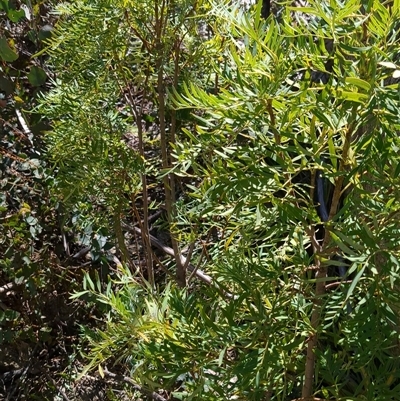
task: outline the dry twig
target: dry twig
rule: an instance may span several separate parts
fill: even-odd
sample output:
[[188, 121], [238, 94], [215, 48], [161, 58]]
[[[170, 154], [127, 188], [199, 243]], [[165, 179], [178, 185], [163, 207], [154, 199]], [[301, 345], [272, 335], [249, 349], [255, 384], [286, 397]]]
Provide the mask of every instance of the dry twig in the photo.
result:
[[158, 394], [158, 393], [147, 390], [135, 382], [129, 377], [122, 375], [118, 375], [109, 371], [105, 368], [104, 367], [103, 371], [105, 375], [116, 380], [125, 382], [131, 385], [134, 389], [156, 401], [167, 401], [165, 398]]

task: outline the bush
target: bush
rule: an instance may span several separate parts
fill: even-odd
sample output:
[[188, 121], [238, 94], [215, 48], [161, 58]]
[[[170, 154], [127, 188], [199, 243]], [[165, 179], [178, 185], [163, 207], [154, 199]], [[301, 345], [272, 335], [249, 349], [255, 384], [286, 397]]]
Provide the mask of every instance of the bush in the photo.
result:
[[[50, 53], [59, 78], [53, 91], [43, 104], [55, 126], [48, 137], [49, 149], [59, 167], [58, 187], [65, 203], [92, 202], [104, 206], [105, 216], [111, 215], [120, 252], [126, 250], [119, 220], [127, 221], [132, 202], [143, 190], [141, 210], [143, 239], [149, 285], [144, 287], [142, 279], [124, 268], [106, 289], [92, 285], [86, 289], [109, 307], [106, 329], [87, 334], [91, 344], [88, 369], [98, 365], [103, 375], [106, 361], [122, 363], [145, 391], [164, 389], [179, 399], [224, 400], [228, 399], [283, 400], [301, 397], [386, 400], [398, 394], [398, 274], [399, 270], [398, 223], [399, 128], [398, 107], [398, 4], [347, 2], [312, 2], [306, 7], [282, 6], [278, 18], [260, 19], [261, 4], [247, 11], [225, 2], [146, 2], [127, 4], [98, 1], [81, 2], [62, 8], [65, 21], [56, 29]], [[176, 275], [180, 288], [153, 275], [156, 257], [150, 247], [148, 193], [158, 201], [148, 182], [162, 184], [175, 265], [163, 268]], [[191, 284], [187, 274], [188, 265], [179, 255], [187, 244], [189, 261], [214, 277], [210, 286]], [[121, 140], [129, 129], [137, 136], [138, 145], [133, 151]], [[154, 122], [160, 139], [152, 142], [146, 134], [145, 120]], [[205, 24], [213, 35], [196, 37], [198, 24]], [[163, 160], [160, 164], [149, 150], [152, 144], [160, 145], [153, 150]]]

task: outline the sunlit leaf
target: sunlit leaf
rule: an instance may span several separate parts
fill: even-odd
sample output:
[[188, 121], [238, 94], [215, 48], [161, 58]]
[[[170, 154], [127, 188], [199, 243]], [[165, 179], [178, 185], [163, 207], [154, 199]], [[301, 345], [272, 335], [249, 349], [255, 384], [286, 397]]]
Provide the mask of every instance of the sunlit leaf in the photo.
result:
[[364, 80], [354, 77], [347, 77], [346, 80], [346, 82], [350, 84], [358, 87], [365, 90], [365, 91], [369, 91], [371, 89], [371, 85], [367, 82]]
[[397, 69], [397, 68], [396, 64], [392, 63], [393, 62], [389, 62], [381, 61], [383, 62], [378, 62], [378, 64], [387, 68], [393, 69]]
[[395, 79], [400, 78], [400, 70], [395, 70], [392, 75], [393, 78]]

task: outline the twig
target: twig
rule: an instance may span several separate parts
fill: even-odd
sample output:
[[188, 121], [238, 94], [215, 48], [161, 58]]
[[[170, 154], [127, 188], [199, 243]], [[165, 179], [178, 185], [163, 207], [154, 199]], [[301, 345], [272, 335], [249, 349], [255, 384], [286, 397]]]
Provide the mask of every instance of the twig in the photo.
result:
[[16, 114], [19, 122], [23, 130], [31, 144], [32, 146], [33, 144], [33, 143], [31, 139], [33, 136], [32, 132], [28, 126], [21, 112], [17, 109], [15, 109]]
[[185, 263], [184, 262], [183, 269], [186, 271], [187, 268], [189, 263], [194, 249], [195, 244], [194, 240], [190, 245], [188, 251]]
[[348, 284], [352, 283], [352, 280], [348, 280], [344, 281], [338, 281], [328, 284], [325, 285], [325, 288], [328, 289], [333, 288], [339, 286], [343, 284]]
[[309, 397], [305, 397], [293, 399], [292, 401], [329, 401], [326, 399], [318, 398], [311, 396]]
[[[33, 363], [37, 348], [38, 348], [39, 344], [36, 344], [30, 356], [30, 360], [25, 368], [15, 371], [13, 372], [18, 372], [19, 380], [22, 384], [27, 376], [28, 372], [31, 367]], [[13, 399], [13, 396], [17, 388], [18, 387], [14, 387], [9, 393], [7, 396], [6, 401]]]
[[151, 397], [153, 400], [158, 401], [167, 401], [166, 398], [165, 398], [158, 394], [158, 393], [147, 390], [135, 382], [129, 377], [122, 375], [118, 375], [109, 371], [105, 368], [103, 370], [104, 374], [116, 380], [125, 382], [131, 385], [134, 389], [147, 396], [147, 397]]
[[78, 259], [85, 256], [90, 252], [91, 248], [91, 247], [87, 246], [89, 247], [85, 247], [71, 257], [74, 259]]
[[[206, 252], [206, 246], [203, 246], [203, 247], [197, 266], [195, 266], [195, 269], [193, 269], [187, 281], [187, 285], [189, 285], [190, 282], [195, 275], [201, 264], [204, 256]], [[207, 244], [209, 240], [212, 233], [212, 232], [213, 231], [209, 230], [206, 241]]]
[[109, 256], [112, 260], [117, 266], [117, 267], [119, 266], [123, 266], [121, 261], [113, 254], [110, 254]]
[[[148, 280], [153, 287], [154, 285], [153, 257], [149, 237], [149, 228], [148, 215], [149, 211], [147, 175], [143, 173], [141, 174], [142, 188], [143, 210], [144, 217], [142, 226], [143, 230], [142, 240], [144, 240], [144, 244], [146, 251], [146, 260], [148, 275]], [[142, 121], [143, 109], [146, 98], [145, 88], [140, 107], [137, 107], [134, 101], [134, 97], [132, 93], [131, 87], [123, 74], [125, 85], [129, 92], [125, 96], [133, 117], [135, 118], [137, 129], [139, 143], [138, 149], [141, 157], [145, 164], [146, 160], [144, 146], [144, 137]], [[142, 87], [146, 88], [150, 74], [146, 74], [145, 82]], [[121, 87], [122, 94], [124, 92]]]
[[[149, 225], [156, 221], [162, 214], [166, 212], [167, 211], [163, 208], [162, 208], [156, 212], [148, 217], [148, 223]], [[135, 226], [139, 224], [139, 225], [143, 224], [143, 220], [138, 219], [140, 220], [136, 223], [135, 222]]]
[[63, 390], [63, 389], [59, 387], [54, 379], [48, 374], [46, 374], [46, 377], [52, 382], [54, 386], [59, 392], [62, 396], [65, 401], [71, 401], [71, 400], [66, 394]]
[[62, 240], [63, 242], [64, 250], [66, 253], [68, 258], [69, 257], [71, 256], [70, 253], [69, 245], [67, 240], [66, 235], [63, 229], [61, 229]]
[[[318, 329], [323, 309], [321, 301], [326, 292], [326, 278], [328, 274], [328, 268], [326, 264], [321, 262], [321, 255], [327, 248], [330, 244], [331, 240], [331, 227], [326, 227], [322, 244], [320, 248], [323, 252], [319, 252], [318, 248], [313, 250], [316, 257], [316, 264], [317, 268], [315, 276], [316, 280], [315, 291], [315, 297], [313, 309], [311, 316], [311, 321], [312, 331], [307, 347], [307, 351], [305, 371], [305, 375], [302, 392], [302, 398], [312, 397], [315, 369], [316, 355], [315, 351], [318, 343]], [[343, 144], [341, 161], [339, 167], [340, 174], [335, 180], [335, 184], [328, 220], [330, 223], [336, 214], [339, 206], [341, 193], [344, 181], [344, 175], [348, 161], [352, 138], [356, 123], [357, 112], [358, 106], [354, 106], [352, 112], [351, 121], [347, 130]]]
[[[197, 277], [202, 281], [209, 285], [213, 284], [212, 278], [203, 271], [197, 267], [190, 263], [186, 266], [190, 272], [194, 272]], [[172, 248], [168, 247], [163, 244], [155, 237], [149, 234], [149, 239], [152, 245], [156, 247], [162, 251], [166, 254], [174, 258], [176, 254]], [[137, 227], [131, 227], [125, 224], [124, 225], [128, 230], [133, 231], [140, 235], [142, 234], [141, 230]], [[225, 291], [222, 291], [223, 295], [228, 298], [232, 299], [232, 298], [236, 300], [237, 296]], [[184, 255], [180, 255], [180, 261], [183, 266], [187, 263], [187, 259]]]
[[[185, 273], [185, 282], [187, 286], [188, 282], [186, 279], [186, 271], [190, 262], [190, 260], [192, 257], [192, 255], [194, 248], [195, 243], [193, 242], [189, 245], [189, 249], [187, 254], [185, 263], [183, 263], [182, 268]], [[196, 267], [198, 267], [197, 265], [195, 268], [197, 271]], [[193, 275], [193, 272], [192, 273]]]
[[9, 371], [6, 372], [0, 375], [0, 380], [4, 381], [2, 382], [7, 382], [7, 383], [12, 381], [16, 378], [20, 377], [23, 373], [24, 372], [24, 368], [19, 368], [21, 369], [16, 369]]
[[[166, 212], [164, 208], [162, 208], [156, 212], [148, 217], [148, 226], [150, 230], [150, 225], [154, 222], [158, 220], [158, 219], [162, 214]], [[136, 207], [135, 208], [135, 203], [133, 195], [132, 196], [132, 205], [137, 221], [134, 225], [135, 226], [139, 225], [139, 228], [143, 227], [143, 220], [140, 219], [140, 216], [138, 211]], [[171, 275], [173, 274], [168, 270], [154, 253], [153, 254], [152, 256], [154, 260], [166, 274]], [[122, 222], [122, 225], [130, 231], [130, 227], [126, 224]], [[139, 249], [139, 245], [137, 240], [137, 236], [135, 235], [136, 246], [138, 250]]]
[[[155, 237], [150, 234], [149, 235], [150, 243], [161, 250], [168, 255], [175, 258], [177, 256], [176, 255], [173, 249], [164, 245]], [[197, 269], [196, 273], [197, 277], [206, 283], [210, 285], [212, 282], [212, 278], [205, 273], [201, 270]], [[180, 261], [183, 266], [187, 261], [187, 259], [185, 256], [181, 255], [180, 256]], [[132, 227], [134, 228], [130, 228], [140, 235], [142, 235], [142, 234], [141, 230], [137, 227]], [[190, 271], [194, 271], [196, 267], [189, 263], [187, 267]]]

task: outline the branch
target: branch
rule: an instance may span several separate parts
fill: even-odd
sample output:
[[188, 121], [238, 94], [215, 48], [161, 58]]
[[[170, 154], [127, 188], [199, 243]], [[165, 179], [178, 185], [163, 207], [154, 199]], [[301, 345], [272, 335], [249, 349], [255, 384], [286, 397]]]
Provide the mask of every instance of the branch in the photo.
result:
[[91, 248], [92, 247], [88, 246], [86, 247], [85, 247], [72, 256], [72, 259], [79, 259], [85, 256], [90, 252]]
[[31, 145], [33, 145], [32, 139], [31, 139], [33, 136], [32, 132], [28, 126], [28, 125], [21, 112], [17, 109], [15, 109], [16, 115], [21, 127], [22, 127], [23, 131], [25, 134]]
[[122, 375], [118, 375], [109, 371], [105, 368], [103, 370], [104, 374], [116, 380], [125, 382], [131, 385], [134, 389], [147, 396], [147, 397], [151, 397], [153, 400], [158, 401], [167, 401], [165, 398], [158, 394], [158, 393], [147, 390], [135, 382], [129, 377]]
[[[315, 299], [311, 319], [312, 332], [308, 341], [306, 361], [305, 372], [305, 377], [302, 392], [302, 398], [310, 398], [312, 394], [315, 370], [315, 364], [316, 356], [315, 351], [318, 341], [318, 335], [317, 333], [320, 322], [322, 311], [322, 299], [326, 292], [326, 280], [328, 269], [328, 265], [320, 261], [321, 252], [315, 252], [318, 249], [314, 249], [316, 259], [316, 264], [317, 268], [315, 276], [316, 280]], [[332, 198], [332, 202], [328, 218], [328, 221], [332, 221], [337, 212], [344, 181], [344, 175], [348, 161], [352, 135], [354, 131], [357, 113], [356, 105], [353, 109], [350, 123], [347, 131], [343, 145], [341, 161], [339, 167], [340, 174], [335, 181], [335, 187]], [[322, 246], [322, 254], [330, 244], [331, 239], [330, 228], [326, 226]]]
[[269, 18], [271, 5], [271, 0], [263, 0], [261, 13], [261, 17], [265, 19]]
[[291, 400], [292, 401], [329, 401], [326, 399], [318, 398], [311, 396], [309, 397], [304, 397]]
[[[177, 257], [173, 249], [161, 243], [157, 238], [150, 234], [149, 233], [149, 237], [151, 244], [161, 250], [168, 255], [174, 258]], [[197, 268], [196, 273], [196, 276], [204, 282], [210, 285], [212, 284], [212, 278], [201, 270]], [[188, 262], [188, 258], [180, 254], [180, 261], [181, 265], [184, 265]], [[142, 235], [142, 231], [137, 227], [129, 228], [130, 230], [134, 230], [137, 234]], [[193, 271], [196, 269], [191, 263], [187, 264], [188, 270]]]
[[[190, 263], [188, 263], [188, 258], [180, 254], [180, 262], [183, 266], [187, 264], [187, 267], [189, 271], [194, 273], [199, 279], [209, 285], [213, 285], [213, 279], [203, 271], [197, 267]], [[173, 249], [161, 243], [157, 238], [150, 234], [149, 235], [149, 239], [152, 245], [156, 247], [162, 251], [166, 254], [174, 258], [177, 257]], [[135, 232], [141, 236], [143, 232], [137, 227], [131, 227], [124, 223], [123, 222], [124, 227], [129, 230]], [[230, 299], [236, 299], [238, 296], [231, 293], [224, 291], [220, 291], [224, 296]], [[215, 286], [216, 290], [220, 290], [219, 288]]]

